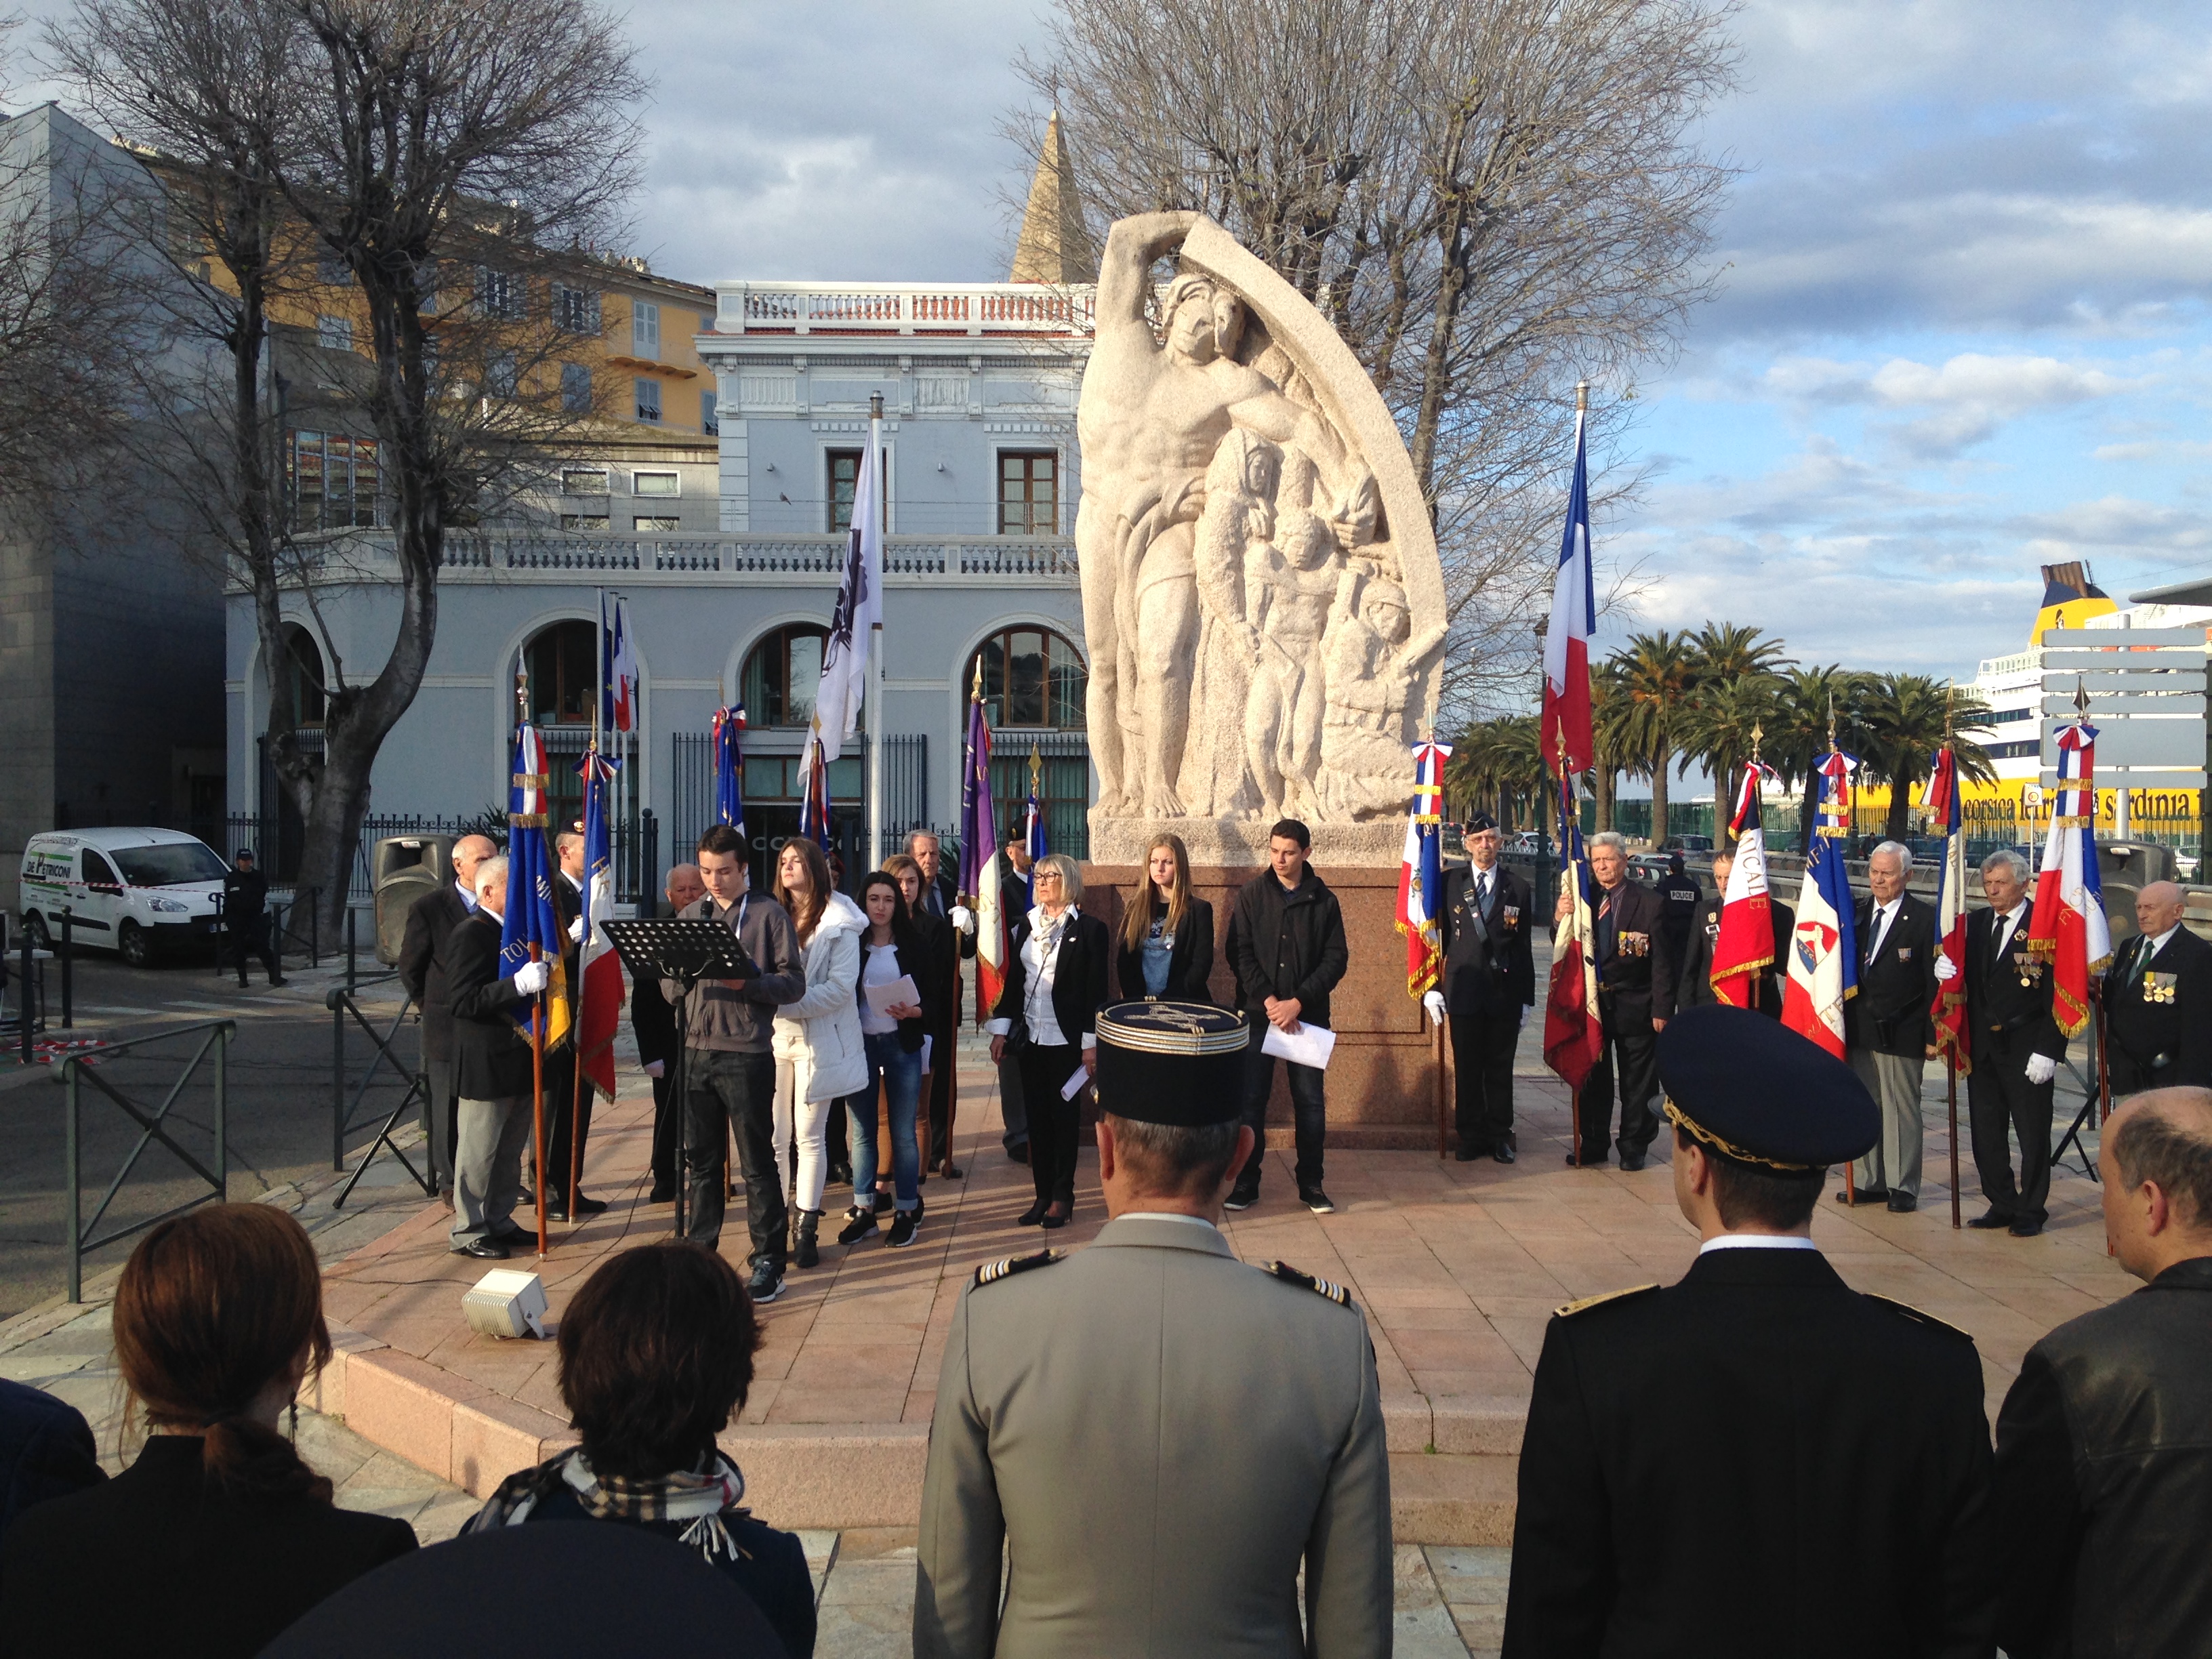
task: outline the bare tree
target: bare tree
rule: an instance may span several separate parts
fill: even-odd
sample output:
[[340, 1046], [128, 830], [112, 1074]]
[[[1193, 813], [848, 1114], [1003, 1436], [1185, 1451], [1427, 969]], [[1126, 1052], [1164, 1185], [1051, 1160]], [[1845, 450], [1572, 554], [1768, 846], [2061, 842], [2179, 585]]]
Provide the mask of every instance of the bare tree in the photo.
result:
[[[1670, 356], [1688, 313], [1712, 287], [1700, 262], [1729, 170], [1696, 149], [1689, 132], [1700, 111], [1732, 85], [1735, 53], [1723, 32], [1730, 0], [1089, 0], [1061, 9], [1041, 53], [1017, 59], [1017, 73], [1061, 112], [1097, 233], [1115, 216], [1166, 208], [1196, 208], [1218, 219], [1302, 291], [1343, 333], [1396, 415], [1435, 520], [1454, 628], [1443, 690], [1460, 714], [1526, 680], [1535, 651], [1529, 623], [1549, 594], [1577, 379], [1595, 382], [1592, 450], [1601, 456], [1620, 429], [1637, 372]], [[1007, 122], [1034, 161], [1043, 123], [1033, 110]]]
[[[616, 22], [583, 0], [82, 0], [51, 48], [99, 109], [155, 152], [183, 264], [204, 257], [212, 269], [173, 314], [187, 332], [222, 346], [228, 384], [185, 370], [165, 381], [165, 456], [175, 472], [212, 481], [205, 530], [252, 584], [269, 692], [269, 754], [305, 825], [299, 882], [316, 889], [326, 921], [338, 922], [377, 752], [419, 690], [436, 637], [438, 578], [447, 532], [503, 514], [598, 410], [562, 377], [579, 330], [599, 332], [593, 249], [614, 241], [640, 172], [632, 106], [646, 88]], [[298, 744], [283, 594], [349, 575], [360, 528], [303, 525], [287, 511], [276, 443], [288, 412], [273, 399], [272, 317], [338, 283], [365, 322], [366, 349], [319, 349], [314, 395], [326, 422], [356, 422], [374, 434], [402, 605], [392, 645], [380, 665], [350, 667], [322, 629], [324, 741], [319, 757]]]

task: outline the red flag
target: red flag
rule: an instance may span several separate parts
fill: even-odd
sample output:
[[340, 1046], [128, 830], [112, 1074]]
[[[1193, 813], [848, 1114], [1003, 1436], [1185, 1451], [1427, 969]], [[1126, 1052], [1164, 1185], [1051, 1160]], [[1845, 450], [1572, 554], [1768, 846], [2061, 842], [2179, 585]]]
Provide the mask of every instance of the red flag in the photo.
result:
[[1560, 796], [1561, 884], [1575, 901], [1568, 917], [1555, 929], [1553, 954], [1545, 1011], [1544, 1053], [1547, 1066], [1577, 1091], [1602, 1056], [1604, 1042], [1598, 995], [1589, 877], [1571, 786], [1563, 778]]
[[1966, 863], [1960, 794], [1957, 786], [1954, 753], [1948, 744], [1940, 752], [1924, 800], [1931, 818], [1940, 818], [1946, 825], [1945, 855], [1940, 875], [1937, 912], [1938, 953], [1953, 964], [1953, 976], [1938, 983], [1930, 1012], [1938, 1048], [1950, 1058], [1957, 1073], [1971, 1073], [1971, 1048], [1966, 1029]]
[[1755, 763], [1747, 769], [1730, 829], [1735, 838], [1734, 862], [1723, 902], [1710, 972], [1710, 984], [1717, 1000], [1741, 1008], [1753, 1007], [1760, 971], [1773, 964], [1773, 936], [1760, 814], [1759, 779], [1762, 768]]

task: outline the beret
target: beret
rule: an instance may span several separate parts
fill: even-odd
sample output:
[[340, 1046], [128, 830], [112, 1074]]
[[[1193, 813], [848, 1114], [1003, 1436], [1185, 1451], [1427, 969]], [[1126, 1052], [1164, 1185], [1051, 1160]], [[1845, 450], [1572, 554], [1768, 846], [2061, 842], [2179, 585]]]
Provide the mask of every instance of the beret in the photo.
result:
[[1881, 1133], [1879, 1109], [1864, 1083], [1850, 1066], [1813, 1042], [1762, 1013], [1720, 1003], [1687, 1008], [1669, 1020], [1657, 1040], [1657, 1064], [1668, 1118], [1706, 1146], [1738, 1161], [1791, 1171], [1819, 1171], [1863, 1156]]
[[1235, 1121], [1241, 1116], [1243, 1063], [1249, 1040], [1245, 1022], [1235, 1013], [1212, 1005], [1164, 1000], [1115, 1003], [1101, 1009], [1095, 1020], [1094, 1073], [1099, 1110], [1136, 1121], [1193, 1127]]
[[1465, 821], [1463, 833], [1469, 835], [1482, 833], [1498, 829], [1497, 822], [1492, 816], [1478, 810]]

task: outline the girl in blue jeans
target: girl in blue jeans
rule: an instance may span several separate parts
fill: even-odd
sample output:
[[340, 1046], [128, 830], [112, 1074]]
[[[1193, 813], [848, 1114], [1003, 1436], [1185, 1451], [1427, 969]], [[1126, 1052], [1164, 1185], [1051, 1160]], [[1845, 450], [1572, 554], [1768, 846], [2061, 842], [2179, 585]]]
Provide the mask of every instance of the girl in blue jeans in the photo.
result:
[[[856, 993], [868, 1074], [860, 1091], [848, 1097], [854, 1202], [838, 1242], [851, 1246], [878, 1231], [873, 1204], [877, 1174], [877, 1104], [878, 1083], [889, 1110], [896, 1211], [887, 1243], [893, 1249], [912, 1244], [919, 1218], [920, 1154], [916, 1130], [925, 1024], [921, 1005], [930, 964], [896, 878], [881, 870], [866, 878], [860, 896], [870, 925], [860, 943], [861, 968]], [[897, 984], [904, 977], [916, 987], [914, 999], [893, 1000], [878, 1008], [869, 994]]]

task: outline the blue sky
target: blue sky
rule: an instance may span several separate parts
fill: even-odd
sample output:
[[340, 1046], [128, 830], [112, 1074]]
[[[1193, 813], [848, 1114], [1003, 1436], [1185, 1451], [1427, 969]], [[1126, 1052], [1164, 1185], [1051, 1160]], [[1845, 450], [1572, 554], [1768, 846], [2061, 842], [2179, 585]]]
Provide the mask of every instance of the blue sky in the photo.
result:
[[[1634, 611], [1607, 619], [1607, 643], [1633, 627], [1691, 627], [1714, 617], [1768, 627], [1802, 660], [1971, 675], [1978, 659], [2023, 645], [2044, 561], [2084, 557], [2115, 595], [2212, 567], [2212, 6], [1976, 0], [1767, 0], [1736, 13], [1743, 85], [1708, 120], [1704, 139], [1743, 170], [1716, 229], [1721, 297], [1693, 317], [1678, 360], [1645, 372], [1623, 459], [1649, 470], [1641, 500], [1600, 529], [1601, 550], [1640, 573]], [[1022, 94], [1007, 60], [1041, 37], [1042, 0], [850, 0], [811, 8], [734, 0], [641, 0], [629, 18], [658, 90], [647, 116], [653, 155], [634, 246], [673, 276], [973, 280], [1002, 276], [1012, 239], [1002, 198], [1024, 181], [995, 118]]]

